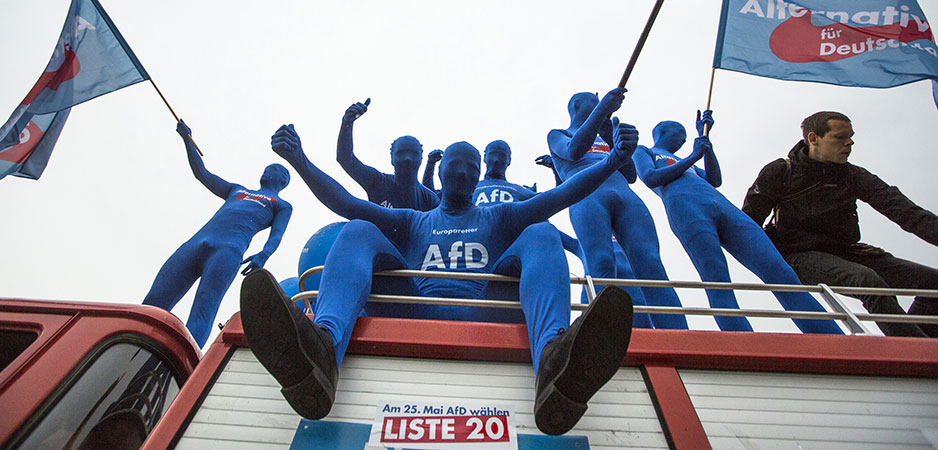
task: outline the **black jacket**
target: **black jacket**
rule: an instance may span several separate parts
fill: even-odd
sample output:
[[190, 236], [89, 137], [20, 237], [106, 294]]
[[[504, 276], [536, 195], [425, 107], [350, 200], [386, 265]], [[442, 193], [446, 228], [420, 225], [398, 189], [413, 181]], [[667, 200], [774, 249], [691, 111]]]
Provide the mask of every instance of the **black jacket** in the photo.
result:
[[775, 211], [774, 220], [766, 225], [766, 231], [782, 254], [813, 250], [842, 255], [860, 239], [856, 200], [862, 200], [907, 231], [934, 245], [938, 245], [938, 216], [918, 206], [906, 197], [895, 186], [890, 186], [864, 168], [847, 163], [843, 164], [818, 162], [809, 158], [807, 154], [808, 146], [800, 140], [789, 153], [788, 159], [778, 159], [765, 166], [747, 192], [742, 210], [758, 224], [762, 225], [771, 212]]

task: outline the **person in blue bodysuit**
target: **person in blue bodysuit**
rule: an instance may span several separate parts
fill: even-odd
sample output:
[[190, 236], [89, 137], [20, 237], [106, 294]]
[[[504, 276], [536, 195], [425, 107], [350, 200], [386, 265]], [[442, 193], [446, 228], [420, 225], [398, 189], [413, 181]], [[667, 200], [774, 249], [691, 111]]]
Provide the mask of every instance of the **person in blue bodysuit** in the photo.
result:
[[[640, 147], [633, 155], [638, 177], [663, 200], [671, 228], [687, 252], [704, 282], [731, 282], [723, 247], [740, 262], [767, 283], [801, 285], [799, 278], [781, 256], [760, 227], [716, 190], [722, 183], [721, 171], [710, 140], [704, 134], [705, 128], [712, 129], [713, 119], [708, 109], [702, 115], [698, 110], [696, 125], [699, 137], [695, 139], [692, 154], [684, 160], [674, 155], [686, 141], [686, 131], [680, 123], [669, 121], [660, 122], [653, 130], [654, 148]], [[825, 310], [810, 294], [801, 292], [776, 292], [775, 296], [786, 310], [824, 312]], [[831, 320], [794, 319], [795, 324], [805, 333], [843, 334], [840, 328]], [[732, 290], [706, 290], [712, 308], [739, 308]], [[713, 316], [721, 330], [740, 331], [752, 331], [750, 324], [744, 317]], [[704, 162], [704, 170], [693, 165], [701, 158]]]
[[[630, 189], [629, 184], [635, 180], [634, 164], [626, 164], [586, 198], [570, 207], [569, 212], [570, 220], [582, 250], [588, 274], [597, 278], [616, 278], [614, 250], [610, 236], [615, 236], [638, 278], [650, 280], [667, 280], [667, 275], [660, 258], [658, 240], [650, 212], [638, 196]], [[608, 143], [611, 138], [610, 111], [616, 102], [621, 103], [625, 88], [617, 88], [606, 94], [601, 101], [594, 93], [574, 94], [567, 105], [571, 120], [569, 128], [551, 130], [548, 135], [548, 143], [553, 163], [562, 181], [566, 181], [604, 158], [609, 151]], [[655, 306], [682, 306], [676, 292], [670, 288], [642, 288], [647, 304]], [[680, 315], [656, 315], [653, 319], [656, 328], [687, 329], [686, 319]]]
[[[480, 181], [472, 195], [473, 204], [479, 207], [486, 207], [500, 204], [526, 200], [538, 193], [526, 187], [511, 183], [506, 180], [506, 172], [511, 160], [511, 153], [510, 146], [502, 140], [496, 140], [487, 145], [483, 155], [486, 171], [484, 178]], [[559, 230], [563, 248], [576, 255], [582, 259], [582, 253], [576, 239]], [[634, 304], [645, 305], [644, 298], [639, 288], [625, 288], [632, 298]], [[647, 314], [640, 314], [635, 316], [634, 327], [651, 328]], [[581, 303], [586, 304], [588, 303], [584, 287]], [[432, 168], [431, 159], [428, 157], [428, 168]]]
[[508, 182], [506, 178], [506, 171], [511, 162], [511, 150], [508, 144], [502, 140], [494, 140], [486, 146], [484, 152], [484, 160], [486, 171], [484, 177], [478, 184], [472, 195], [473, 203], [477, 206], [485, 206], [526, 200], [538, 194], [529, 188]]
[[[228, 182], [207, 170], [192, 141], [190, 129], [180, 120], [176, 129], [184, 141], [190, 167], [196, 179], [212, 193], [225, 200], [224, 204], [200, 230], [173, 253], [160, 269], [142, 304], [171, 310], [197, 279], [201, 278], [187, 323], [187, 328], [200, 347], [204, 345], [210, 334], [213, 321], [225, 292], [234, 279], [241, 264], [249, 264], [241, 273], [246, 275], [262, 268], [279, 245], [292, 213], [292, 206], [277, 195], [290, 181], [289, 171], [280, 164], [270, 164], [260, 178], [260, 190], [249, 190], [240, 185]], [[242, 260], [244, 254], [253, 236], [267, 227], [272, 228], [266, 243], [260, 252]]]
[[[616, 240], [615, 236], [612, 237], [615, 261], [615, 278], [626, 279], [636, 279], [630, 263]], [[570, 236], [560, 230], [564, 249], [578, 256], [586, 270], [585, 257], [577, 239]], [[631, 297], [634, 305], [644, 306], [647, 304], [641, 288], [634, 286], [623, 287]], [[562, 182], [553, 164], [550, 154], [537, 157], [535, 163], [551, 169], [555, 179], [555, 183], [559, 186]], [[639, 328], [654, 328], [650, 314], [640, 313], [642, 314], [634, 314], [633, 326]], [[588, 304], [588, 298], [585, 285], [581, 291], [581, 304]]]
[[419, 141], [411, 136], [401, 136], [391, 144], [391, 160], [394, 171], [393, 175], [383, 173], [362, 163], [353, 153], [353, 123], [367, 111], [371, 99], [367, 99], [364, 103], [355, 103], [348, 108], [343, 116], [337, 143], [337, 160], [343, 169], [365, 190], [369, 201], [388, 208], [408, 208], [426, 212], [439, 204], [439, 198], [432, 190], [426, 188], [417, 181], [417, 174], [422, 158], [422, 147]]
[[[511, 148], [504, 140], [497, 140], [489, 143], [486, 147], [483, 154], [483, 160], [486, 170], [484, 177], [479, 183], [472, 197], [475, 205], [480, 206], [487, 206], [515, 201], [525, 200], [537, 194], [536, 185], [529, 187], [508, 182], [506, 178], [506, 171], [511, 162]], [[434, 189], [433, 176], [434, 168], [442, 155], [442, 151], [436, 149], [428, 155], [422, 184], [430, 189]]]
[[[480, 176], [480, 153], [468, 143], [458, 142], [447, 147], [441, 162], [442, 199], [439, 207], [426, 213], [407, 209], [386, 209], [356, 198], [311, 163], [304, 154], [299, 139], [292, 126], [282, 126], [272, 138], [272, 148], [295, 168], [319, 200], [338, 214], [351, 220], [339, 235], [326, 260], [312, 323], [285, 295], [266, 270], [249, 277], [242, 286], [241, 310], [246, 339], [257, 358], [283, 387], [281, 392], [294, 409], [306, 418], [319, 419], [330, 413], [337, 376], [358, 312], [365, 308], [371, 316], [526, 323], [536, 376], [535, 421], [542, 432], [559, 435], [571, 429], [586, 410], [586, 403], [618, 369], [626, 352], [631, 331], [631, 305], [627, 293], [611, 286], [571, 325], [567, 266], [557, 230], [543, 221], [586, 195], [628, 159], [637, 142], [637, 130], [625, 123], [616, 127], [617, 148], [608, 158], [559, 187], [526, 200], [482, 208], [474, 206], [471, 198]], [[468, 307], [366, 303], [370, 292], [520, 301], [521, 311]], [[376, 278], [373, 285], [373, 272], [401, 268], [434, 271], [496, 273], [520, 277], [520, 284], [429, 278]]]

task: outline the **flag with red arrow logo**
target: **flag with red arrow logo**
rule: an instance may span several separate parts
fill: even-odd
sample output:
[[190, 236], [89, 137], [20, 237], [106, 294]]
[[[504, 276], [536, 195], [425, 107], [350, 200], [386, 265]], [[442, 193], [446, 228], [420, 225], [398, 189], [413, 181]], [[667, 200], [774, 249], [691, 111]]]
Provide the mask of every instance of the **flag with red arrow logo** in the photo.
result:
[[38, 179], [45, 167], [72, 106], [135, 83], [149, 79], [148, 75], [97, 0], [72, 0], [64, 26], [51, 59], [40, 78], [11, 116], [0, 128], [0, 178], [10, 174], [17, 176]]
[[938, 80], [938, 50], [929, 24], [916, 0], [724, 0], [714, 59], [714, 67], [778, 79], [819, 82], [839, 85], [878, 88], [893, 87], [925, 79]]

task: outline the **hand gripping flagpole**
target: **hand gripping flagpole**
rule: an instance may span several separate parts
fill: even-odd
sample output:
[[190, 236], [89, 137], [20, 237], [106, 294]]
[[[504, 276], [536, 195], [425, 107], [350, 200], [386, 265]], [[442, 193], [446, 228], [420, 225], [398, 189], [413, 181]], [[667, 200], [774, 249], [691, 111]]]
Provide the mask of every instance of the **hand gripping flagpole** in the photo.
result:
[[[156, 91], [178, 123], [180, 119], [176, 114], [151, 77], [149, 80]], [[192, 143], [196, 149], [200, 156], [204, 156], [200, 149], [193, 139], [191, 135], [186, 135]]]
[[637, 43], [633, 51], [627, 66], [619, 82], [618, 87], [625, 87], [627, 81], [637, 61], [639, 55], [650, 32], [654, 22], [663, 4], [663, 0], [657, 0], [648, 19]]
[[[713, 67], [712, 69], [708, 94], [707, 104], [705, 110], [711, 110], [711, 104], [713, 87], [716, 67]], [[703, 136], [708, 136], [710, 124], [705, 124]]]

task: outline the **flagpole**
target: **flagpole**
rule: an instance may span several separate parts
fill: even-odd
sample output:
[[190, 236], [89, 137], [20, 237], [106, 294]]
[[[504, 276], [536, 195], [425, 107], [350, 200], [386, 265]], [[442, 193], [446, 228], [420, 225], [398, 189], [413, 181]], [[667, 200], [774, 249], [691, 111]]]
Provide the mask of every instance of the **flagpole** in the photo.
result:
[[657, 0], [648, 19], [637, 43], [633, 51], [627, 66], [619, 82], [618, 87], [624, 87], [637, 61], [638, 57], [651, 30], [653, 24], [663, 4], [663, 0]]
[[[711, 103], [716, 67], [712, 67], [711, 75], [707, 101], [706, 110], [711, 110]], [[709, 124], [706, 124], [704, 130], [704, 136], [708, 136], [709, 128]]]
[[[178, 123], [181, 119], [176, 114], [151, 77], [149, 80], [156, 91]], [[186, 135], [196, 149], [200, 156], [204, 156], [198, 146], [193, 139], [191, 135]]]

